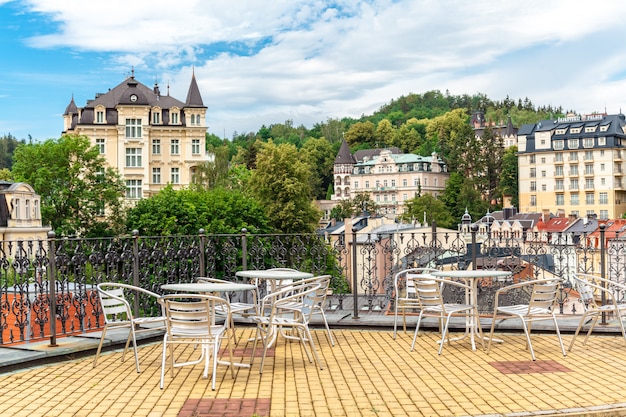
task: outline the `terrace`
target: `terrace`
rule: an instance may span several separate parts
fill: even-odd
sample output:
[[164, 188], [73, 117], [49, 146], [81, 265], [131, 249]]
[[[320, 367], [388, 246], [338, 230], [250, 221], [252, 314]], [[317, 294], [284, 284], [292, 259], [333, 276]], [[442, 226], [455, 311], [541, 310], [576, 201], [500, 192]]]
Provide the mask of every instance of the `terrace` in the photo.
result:
[[[436, 354], [437, 333], [433, 322], [426, 324], [433, 329], [419, 337], [415, 352], [408, 352], [416, 317], [409, 317], [410, 331], [392, 339], [393, 275], [408, 266], [434, 266], [440, 269], [508, 269], [519, 280], [557, 276], [562, 278], [559, 318], [567, 345], [583, 306], [571, 283], [573, 272], [602, 272], [619, 282], [624, 282], [624, 253], [619, 236], [560, 236], [527, 235], [523, 239], [481, 234], [477, 229], [466, 233], [426, 229], [421, 231], [378, 233], [349, 233], [336, 239], [315, 235], [212, 235], [102, 239], [56, 239], [53, 234], [43, 242], [3, 242], [3, 260], [0, 264], [0, 361], [3, 401], [1, 415], [136, 415], [157, 416], [272, 415], [459, 415], [621, 415], [626, 404], [626, 347], [613, 322], [604, 324], [584, 349], [580, 344], [564, 359], [549, 326], [533, 337], [538, 360], [533, 363], [524, 351], [525, 338], [516, 327], [501, 328], [497, 336], [505, 340], [488, 355], [479, 348], [475, 353], [462, 341], [445, 347], [442, 356]], [[131, 359], [120, 363], [119, 338], [113, 338], [96, 369], [92, 369], [92, 357], [103, 325], [94, 291], [96, 283], [106, 281], [127, 282], [158, 292], [162, 284], [193, 281], [199, 275], [234, 280], [236, 270], [288, 267], [334, 276], [326, 313], [338, 343], [331, 348], [321, 328], [313, 333], [325, 367], [323, 371], [308, 363], [298, 347], [280, 342], [270, 354], [264, 374], [259, 376], [256, 360], [252, 369], [237, 368], [234, 380], [224, 366], [218, 368], [218, 389], [213, 393], [199, 366], [181, 368], [162, 392], [159, 388], [160, 348], [158, 337], [145, 339], [141, 349], [142, 373], [137, 375]], [[480, 285], [479, 308], [485, 315], [492, 310], [493, 294], [504, 282]], [[251, 343], [236, 346], [236, 360], [250, 363]], [[237, 327], [243, 341], [252, 336], [253, 327], [242, 321]], [[137, 298], [134, 308], [145, 311], [157, 307]], [[227, 415], [228, 406], [238, 411]], [[491, 324], [480, 319], [484, 329]], [[46, 367], [32, 367], [47, 362]]]

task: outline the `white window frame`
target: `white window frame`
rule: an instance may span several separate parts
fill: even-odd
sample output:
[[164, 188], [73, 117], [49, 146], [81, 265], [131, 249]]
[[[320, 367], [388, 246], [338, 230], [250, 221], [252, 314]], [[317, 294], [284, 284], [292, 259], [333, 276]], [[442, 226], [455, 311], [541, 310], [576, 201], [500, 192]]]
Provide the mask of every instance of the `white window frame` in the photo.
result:
[[142, 138], [142, 128], [141, 119], [133, 118], [127, 118], [125, 123], [126, 129], [125, 127], [126, 138]]
[[161, 184], [161, 168], [159, 167], [153, 167], [152, 170], [152, 180], [153, 184]]
[[174, 155], [179, 155], [180, 153], [180, 141], [177, 139], [172, 139], [171, 142], [171, 154]]
[[172, 167], [171, 170], [170, 174], [171, 183], [174, 184], [180, 184], [180, 168], [176, 167]]
[[155, 155], [160, 155], [161, 153], [161, 140], [159, 139], [153, 139], [152, 142], [152, 153]]
[[192, 145], [191, 143], [192, 153], [194, 155], [199, 155], [200, 153], [200, 139], [192, 139]]
[[106, 149], [105, 147], [105, 143], [106, 143], [104, 138], [96, 138], [96, 145], [98, 149], [100, 154], [105, 154]]
[[142, 148], [126, 148], [126, 167], [133, 168], [138, 167], [142, 167]]
[[126, 181], [126, 198], [131, 199], [141, 199], [142, 195], [142, 180], [138, 179], [130, 179]]

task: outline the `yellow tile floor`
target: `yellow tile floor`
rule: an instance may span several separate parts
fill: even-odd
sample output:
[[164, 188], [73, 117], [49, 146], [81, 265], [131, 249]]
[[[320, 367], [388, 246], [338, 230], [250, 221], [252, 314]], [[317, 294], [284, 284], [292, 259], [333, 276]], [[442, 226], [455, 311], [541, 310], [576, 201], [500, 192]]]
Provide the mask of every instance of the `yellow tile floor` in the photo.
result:
[[[214, 399], [228, 399], [220, 403], [237, 407], [245, 398], [263, 410], [263, 401], [270, 402], [268, 416], [517, 416], [548, 415], [607, 416], [626, 415], [626, 346], [620, 336], [593, 336], [585, 346], [579, 343], [564, 359], [553, 334], [535, 334], [533, 340], [537, 361], [533, 364], [525, 347], [525, 336], [517, 333], [498, 334], [505, 342], [494, 345], [489, 355], [479, 347], [473, 352], [467, 340], [446, 345], [441, 356], [437, 355], [438, 332], [421, 332], [414, 352], [409, 352], [412, 334], [399, 332], [395, 341], [391, 330], [334, 329], [336, 345], [331, 347], [322, 329], [312, 332], [325, 368], [321, 370], [307, 360], [298, 343], [280, 339], [268, 356], [263, 375], [259, 374], [260, 358], [256, 358], [251, 369], [235, 368], [236, 376], [233, 380], [227, 367], [218, 365], [217, 390], [212, 392], [210, 379], [202, 378], [202, 365], [177, 368], [173, 379], [167, 368], [164, 389], [159, 389], [161, 344], [155, 343], [140, 347], [141, 374], [136, 372], [131, 351], [122, 364], [120, 350], [104, 354], [94, 370], [91, 357], [21, 370], [0, 376], [0, 416], [96, 416], [202, 417], [238, 415], [209, 411], [206, 407]], [[236, 361], [250, 363], [253, 328], [238, 328], [241, 339], [236, 351]], [[183, 357], [195, 354], [192, 347], [180, 347], [175, 353]], [[261, 414], [242, 408], [239, 412], [248, 417]], [[563, 335], [566, 347], [572, 335]]]

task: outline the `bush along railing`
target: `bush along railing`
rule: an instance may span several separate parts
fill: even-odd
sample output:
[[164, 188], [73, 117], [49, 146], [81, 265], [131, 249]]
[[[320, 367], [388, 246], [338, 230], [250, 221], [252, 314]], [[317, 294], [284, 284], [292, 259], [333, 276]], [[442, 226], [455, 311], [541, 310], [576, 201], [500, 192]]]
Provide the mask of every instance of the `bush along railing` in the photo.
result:
[[[200, 275], [237, 281], [235, 273], [240, 270], [288, 267], [310, 272], [316, 275], [329, 274], [332, 278], [328, 309], [351, 311], [354, 319], [361, 314], [385, 314], [393, 310], [393, 278], [398, 271], [411, 267], [426, 266], [442, 269], [504, 269], [514, 272], [509, 282], [481, 281], [479, 285], [479, 309], [485, 313], [492, 311], [495, 291], [512, 281], [556, 276], [563, 279], [559, 301], [561, 314], [581, 313], [582, 304], [572, 285], [572, 275], [577, 272], [595, 273], [620, 282], [626, 282], [626, 242], [617, 232], [609, 234], [601, 224], [599, 231], [586, 235], [530, 233], [515, 235], [501, 233], [481, 232], [476, 228], [455, 232], [441, 232], [434, 228], [379, 233], [350, 231], [335, 236], [318, 234], [283, 235], [279, 234], [249, 234], [245, 229], [239, 234], [206, 234], [201, 229], [197, 236], [139, 236], [136, 231], [130, 236], [111, 238], [58, 238], [52, 231], [45, 240], [19, 241], [2, 241], [0, 247], [0, 345], [50, 338], [50, 344], [55, 346], [57, 337], [101, 329], [103, 321], [97, 298], [96, 284], [107, 281], [128, 283], [160, 293], [162, 284], [194, 281]], [[140, 297], [131, 301], [135, 311], [154, 312], [159, 308], [153, 301]], [[515, 302], [529, 294], [517, 294], [507, 302]], [[461, 299], [464, 294], [450, 294]], [[233, 299], [244, 295], [232, 294]]]

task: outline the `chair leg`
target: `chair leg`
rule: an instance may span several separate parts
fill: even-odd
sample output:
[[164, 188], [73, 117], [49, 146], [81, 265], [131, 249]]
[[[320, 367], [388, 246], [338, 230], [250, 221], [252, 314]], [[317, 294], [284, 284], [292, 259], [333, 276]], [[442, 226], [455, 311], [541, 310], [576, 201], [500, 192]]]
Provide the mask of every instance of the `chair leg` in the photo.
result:
[[163, 345], [162, 356], [161, 366], [160, 385], [160, 389], [163, 389], [164, 383], [164, 378], [167, 350], [167, 335], [168, 334], [164, 335]]
[[450, 315], [449, 313], [445, 321], [445, 324], [442, 331], [442, 337], [440, 345], [438, 352], [438, 355], [441, 355], [442, 351], [446, 338], [447, 335], [448, 337], [448, 344], [450, 344], [448, 332], [448, 328], [450, 320]]
[[332, 335], [331, 330], [328, 323], [324, 311], [323, 313], [323, 309], [320, 309], [321, 314], [326, 328], [328, 337], [332, 347], [333, 346], [335, 345], [334, 339]]
[[135, 329], [133, 324], [131, 324], [131, 330], [133, 346], [134, 354], [137, 373], [140, 373], [140, 368], [138, 356], [138, 351], [137, 346]]
[[555, 327], [556, 332], [559, 342], [562, 352], [563, 356], [566, 357], [566, 353], [562, 339], [558, 325], [557, 320], [555, 315], [553, 313], [553, 319]]
[[102, 333], [98, 347], [94, 358], [93, 367], [94, 368], [96, 367], [97, 361], [101, 352], [107, 329], [108, 326], [105, 323], [104, 329], [103, 327]]
[[414, 334], [413, 340], [411, 346], [410, 351], [413, 351], [414, 349], [414, 345], [415, 345], [419, 329], [419, 328], [423, 314], [423, 311], [420, 311], [417, 322], [416, 327]]
[[525, 320], [523, 319], [522, 318], [522, 322], [527, 341], [527, 347], [530, 351], [532, 359], [534, 362], [536, 359], [534, 353], [534, 352], [530, 338], [529, 330]]
[[396, 339], [397, 331], [397, 324], [398, 312], [398, 308], [397, 299], [395, 305], [394, 320], [394, 324], [393, 337], [394, 341]]
[[304, 326], [304, 330], [308, 339], [314, 357], [321, 371], [323, 368], [321, 361], [319, 357], [313, 340], [312, 335], [308, 326]]
[[575, 332], [568, 348], [568, 351], [571, 351], [575, 343], [575, 341], [587, 318], [587, 313], [583, 314], [583, 315]]
[[490, 331], [488, 344], [487, 349], [487, 354], [491, 353], [490, 352], [492, 342], [495, 328], [496, 320], [496, 316], [497, 312], [494, 311], [494, 315], [493, 315], [491, 327]]

